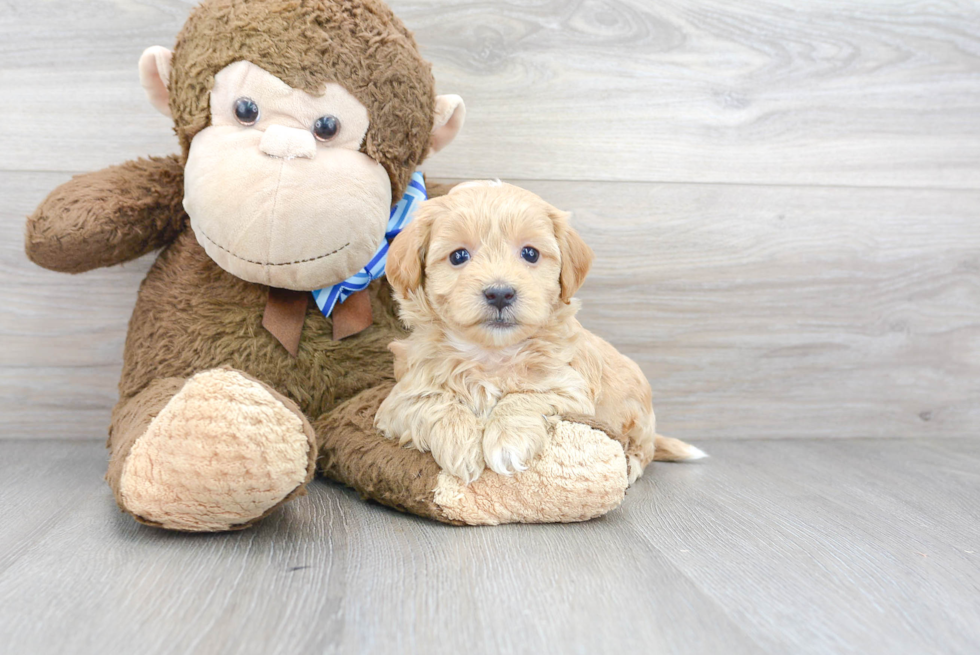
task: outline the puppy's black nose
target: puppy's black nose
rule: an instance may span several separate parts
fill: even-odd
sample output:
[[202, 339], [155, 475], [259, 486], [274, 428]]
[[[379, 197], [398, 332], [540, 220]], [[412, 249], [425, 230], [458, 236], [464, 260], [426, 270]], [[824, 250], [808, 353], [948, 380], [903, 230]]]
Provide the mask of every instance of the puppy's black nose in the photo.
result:
[[513, 287], [508, 287], [497, 286], [484, 289], [484, 295], [487, 303], [492, 306], [496, 307], [498, 310], [502, 310], [506, 307], [512, 305], [516, 298], [516, 292]]

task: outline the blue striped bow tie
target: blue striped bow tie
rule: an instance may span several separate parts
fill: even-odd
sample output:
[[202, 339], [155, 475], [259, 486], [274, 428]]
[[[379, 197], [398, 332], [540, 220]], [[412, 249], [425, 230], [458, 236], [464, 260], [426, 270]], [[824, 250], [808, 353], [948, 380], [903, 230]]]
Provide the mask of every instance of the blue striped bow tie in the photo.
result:
[[313, 291], [315, 302], [323, 315], [329, 317], [337, 303], [342, 303], [351, 295], [367, 288], [370, 282], [384, 275], [390, 241], [402, 231], [412, 219], [420, 203], [427, 199], [427, 195], [423, 175], [419, 172], [414, 172], [409, 185], [400, 201], [392, 207], [384, 239], [367, 265], [356, 274], [337, 284]]

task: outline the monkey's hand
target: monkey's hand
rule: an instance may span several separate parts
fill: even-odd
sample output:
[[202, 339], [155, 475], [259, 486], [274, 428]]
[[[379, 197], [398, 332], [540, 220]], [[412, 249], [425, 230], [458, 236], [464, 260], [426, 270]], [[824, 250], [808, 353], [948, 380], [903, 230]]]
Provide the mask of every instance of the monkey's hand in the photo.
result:
[[182, 206], [183, 194], [183, 168], [175, 155], [162, 158], [139, 159], [99, 171], [78, 176], [54, 190], [27, 220], [25, 248], [28, 257], [42, 267], [61, 272], [78, 273], [131, 260], [170, 243], [185, 227], [187, 218]]

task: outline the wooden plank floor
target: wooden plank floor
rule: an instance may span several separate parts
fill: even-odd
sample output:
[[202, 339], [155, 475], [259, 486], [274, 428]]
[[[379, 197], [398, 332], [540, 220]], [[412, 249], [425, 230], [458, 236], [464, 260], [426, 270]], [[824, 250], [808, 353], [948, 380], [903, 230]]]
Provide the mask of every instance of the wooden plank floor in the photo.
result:
[[977, 653], [980, 644], [980, 440], [858, 440], [716, 441], [708, 444], [713, 457], [693, 465], [658, 464], [630, 492], [622, 508], [589, 524], [452, 529], [363, 502], [354, 493], [323, 481], [313, 483], [310, 496], [291, 503], [251, 531], [219, 535], [182, 535], [140, 526], [118, 511], [101, 477], [106, 457], [100, 443], [73, 441], [0, 441], [0, 651], [7, 653], [284, 653], [690, 653], [700, 655], [754, 653]]

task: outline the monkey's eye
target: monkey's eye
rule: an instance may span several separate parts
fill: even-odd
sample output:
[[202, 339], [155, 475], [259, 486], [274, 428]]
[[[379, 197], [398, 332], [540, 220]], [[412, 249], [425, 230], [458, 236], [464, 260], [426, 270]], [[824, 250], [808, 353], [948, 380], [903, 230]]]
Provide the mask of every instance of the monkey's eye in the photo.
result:
[[526, 261], [533, 264], [537, 262], [539, 258], [539, 252], [534, 248], [529, 246], [525, 246], [521, 252], [521, 257]]
[[339, 120], [335, 116], [327, 115], [317, 119], [314, 125], [313, 131], [316, 138], [321, 141], [327, 141], [333, 138], [338, 132], [340, 128]]
[[454, 266], [458, 266], [463, 264], [470, 259], [470, 253], [465, 249], [459, 249], [450, 254], [449, 259], [450, 263]]
[[257, 121], [259, 114], [259, 108], [256, 102], [250, 98], [244, 97], [237, 100], [235, 106], [235, 114], [238, 121], [247, 126], [252, 125]]

